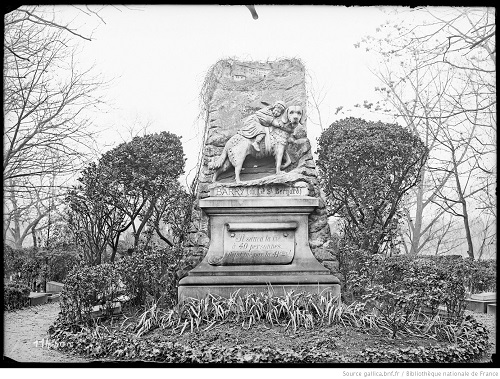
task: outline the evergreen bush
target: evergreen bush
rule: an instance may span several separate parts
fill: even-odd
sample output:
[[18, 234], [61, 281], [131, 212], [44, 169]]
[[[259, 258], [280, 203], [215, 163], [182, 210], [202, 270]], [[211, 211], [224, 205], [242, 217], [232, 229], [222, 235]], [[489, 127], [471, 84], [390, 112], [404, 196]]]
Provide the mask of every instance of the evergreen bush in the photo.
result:
[[[362, 254], [351, 249], [343, 251], [351, 252], [353, 261], [348, 267], [355, 268], [347, 277], [348, 282], [344, 286], [347, 292], [343, 295], [345, 299], [350, 297], [351, 301], [358, 300], [365, 301], [369, 307], [375, 310], [391, 324], [392, 331], [395, 335], [415, 313], [421, 313], [434, 318], [439, 312], [439, 307], [444, 305], [447, 318], [460, 321], [463, 317], [466, 306], [465, 300], [469, 283], [467, 279], [475, 275], [480, 276], [481, 265], [468, 259], [447, 259], [424, 256], [415, 257], [403, 255], [391, 257], [384, 257], [380, 255]], [[480, 283], [494, 280], [485, 274], [486, 279]]]
[[104, 307], [103, 317], [111, 315], [113, 303], [119, 300], [129, 299], [131, 304], [138, 306], [144, 306], [149, 299], [160, 300], [163, 307], [171, 307], [177, 303], [177, 287], [178, 279], [177, 274], [182, 257], [181, 251], [169, 248], [149, 247], [142, 247], [131, 256], [126, 257], [116, 262], [97, 265], [76, 267], [66, 278], [61, 296], [61, 320], [72, 323], [88, 323], [92, 318], [91, 314], [93, 306], [100, 305]]
[[169, 248], [163, 248], [155, 246], [144, 246], [131, 256], [124, 258], [116, 263], [116, 267], [126, 289], [128, 295], [132, 297], [133, 303], [137, 305], [144, 305], [149, 297], [156, 300], [161, 299], [161, 305], [165, 307], [173, 307], [177, 302], [177, 289], [178, 279], [177, 272], [181, 267], [183, 255], [181, 249]]
[[112, 305], [116, 298], [123, 293], [122, 287], [119, 274], [116, 268], [113, 264], [102, 264], [95, 266], [83, 266], [75, 268], [68, 276], [65, 281], [63, 290], [61, 294], [60, 305], [61, 309], [60, 318], [66, 322], [84, 324], [88, 322], [92, 319], [92, 315], [93, 307], [100, 304], [103, 308], [104, 315], [108, 315], [112, 313]]
[[30, 292], [30, 288], [21, 283], [14, 282], [4, 283], [4, 310], [13, 310], [22, 308], [30, 304], [29, 296]]

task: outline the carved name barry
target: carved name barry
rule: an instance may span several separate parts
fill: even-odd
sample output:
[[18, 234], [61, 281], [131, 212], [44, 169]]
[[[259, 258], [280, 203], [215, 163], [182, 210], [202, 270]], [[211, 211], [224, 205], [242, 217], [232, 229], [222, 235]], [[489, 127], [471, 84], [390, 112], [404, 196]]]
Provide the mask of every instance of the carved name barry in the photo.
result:
[[213, 265], [234, 265], [277, 264], [288, 264], [292, 262], [294, 256], [295, 242], [295, 230], [298, 224], [294, 222], [286, 222], [284, 223], [269, 223], [265, 224], [247, 223], [231, 223], [226, 225], [226, 231], [223, 238], [223, 254], [217, 257], [212, 257], [209, 263]]
[[210, 189], [210, 196], [221, 197], [236, 197], [259, 196], [279, 196], [283, 197], [294, 196], [305, 196], [309, 193], [307, 187], [301, 186], [266, 186], [260, 187], [256, 186], [240, 187], [231, 187], [219, 186]]

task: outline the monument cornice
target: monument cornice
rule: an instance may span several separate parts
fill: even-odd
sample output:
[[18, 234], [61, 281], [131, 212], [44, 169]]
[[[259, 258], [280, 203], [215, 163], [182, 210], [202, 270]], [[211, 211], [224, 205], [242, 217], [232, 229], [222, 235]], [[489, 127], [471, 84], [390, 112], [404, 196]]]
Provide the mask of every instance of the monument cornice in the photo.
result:
[[208, 214], [229, 214], [240, 213], [244, 211], [247, 213], [273, 213], [277, 212], [282, 213], [311, 213], [319, 204], [319, 199], [308, 196], [294, 197], [264, 197], [259, 196], [255, 197], [212, 197], [199, 200], [199, 205], [202, 210]]

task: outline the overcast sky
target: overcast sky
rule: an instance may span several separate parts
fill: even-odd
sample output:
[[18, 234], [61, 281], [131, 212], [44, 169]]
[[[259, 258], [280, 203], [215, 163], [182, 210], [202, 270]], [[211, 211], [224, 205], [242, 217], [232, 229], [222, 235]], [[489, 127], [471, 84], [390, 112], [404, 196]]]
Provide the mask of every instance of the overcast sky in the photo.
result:
[[[335, 108], [341, 105], [348, 107], [368, 97], [377, 83], [366, 66], [364, 53], [353, 45], [386, 20], [386, 11], [392, 8], [324, 6], [255, 6], [258, 16], [256, 21], [245, 6], [189, 5], [144, 5], [124, 7], [106, 7], [99, 13], [105, 23], [80, 13], [73, 24], [87, 32], [97, 26], [92, 35], [92, 42], [82, 43], [81, 62], [88, 64], [94, 63], [97, 72], [108, 78], [115, 78], [114, 83], [105, 94], [115, 107], [97, 119], [110, 129], [101, 140], [112, 146], [127, 138], [127, 129], [137, 120], [141, 123], [151, 122], [150, 132], [166, 130], [181, 136], [187, 160], [186, 173], [195, 166], [201, 141], [196, 120], [199, 107], [198, 98], [203, 80], [208, 69], [221, 58], [264, 61], [282, 58], [300, 58], [313, 78], [317, 88], [327, 94], [322, 106], [322, 118], [327, 125], [340, 117], [334, 115]], [[308, 135], [316, 152], [316, 140], [321, 128], [308, 121]], [[59, 6], [62, 15], [75, 14], [74, 8]]]

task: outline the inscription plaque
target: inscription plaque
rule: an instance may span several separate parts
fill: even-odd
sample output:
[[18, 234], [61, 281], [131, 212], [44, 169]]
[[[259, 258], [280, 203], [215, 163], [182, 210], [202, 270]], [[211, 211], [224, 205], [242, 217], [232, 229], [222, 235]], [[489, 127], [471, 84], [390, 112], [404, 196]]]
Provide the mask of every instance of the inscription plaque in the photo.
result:
[[209, 263], [213, 265], [242, 265], [275, 264], [288, 264], [292, 262], [294, 256], [295, 242], [295, 230], [298, 225], [294, 222], [284, 223], [250, 224], [240, 223], [228, 224], [223, 239], [223, 255], [216, 257], [216, 256], [209, 258]]

